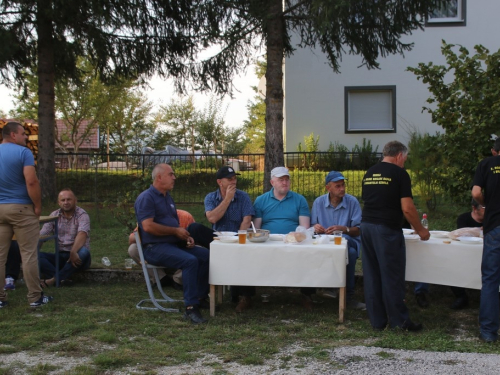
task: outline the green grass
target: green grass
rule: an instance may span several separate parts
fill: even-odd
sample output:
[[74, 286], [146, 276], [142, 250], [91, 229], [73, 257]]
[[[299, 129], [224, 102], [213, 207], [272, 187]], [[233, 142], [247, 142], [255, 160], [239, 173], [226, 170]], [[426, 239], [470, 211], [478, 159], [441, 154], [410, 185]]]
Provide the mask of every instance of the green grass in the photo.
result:
[[[136, 367], [140, 373], [154, 373], [157, 367], [193, 362], [207, 354], [212, 354], [226, 362], [235, 362], [246, 365], [258, 365], [278, 354], [281, 349], [296, 343], [304, 348], [295, 354], [306, 362], [313, 360], [331, 363], [327, 352], [336, 347], [351, 345], [361, 345], [392, 349], [473, 352], [500, 354], [500, 344], [484, 345], [477, 338], [478, 324], [479, 291], [469, 291], [470, 308], [460, 311], [449, 310], [454, 297], [448, 287], [431, 285], [430, 307], [422, 310], [414, 303], [412, 282], [407, 284], [407, 301], [412, 320], [424, 323], [425, 331], [415, 334], [389, 330], [378, 333], [372, 330], [365, 311], [347, 311], [344, 324], [338, 323], [338, 300], [315, 296], [315, 310], [311, 313], [303, 310], [297, 288], [258, 288], [253, 309], [240, 315], [235, 312], [227, 294], [220, 310], [205, 326], [192, 326], [182, 319], [182, 314], [137, 310], [134, 305], [146, 296], [145, 283], [115, 280], [105, 283], [94, 281], [79, 281], [68, 287], [50, 288], [46, 293], [55, 297], [54, 302], [37, 310], [28, 310], [26, 298], [26, 286], [19, 284], [15, 292], [9, 292], [9, 307], [1, 310], [0, 329], [2, 336], [0, 355], [22, 351], [51, 353], [63, 356], [91, 359], [70, 372], [78, 374], [93, 374], [124, 369], [128, 366]], [[103, 267], [100, 260], [103, 255], [111, 259], [112, 268], [123, 268], [123, 260], [128, 257], [128, 230], [111, 216], [108, 210], [84, 205], [91, 216], [92, 228], [91, 235], [92, 267]], [[469, 207], [443, 206], [429, 214], [430, 229], [454, 229], [456, 216]], [[48, 373], [60, 365], [43, 362], [30, 366], [30, 373], [41, 374]], [[182, 206], [177, 207], [190, 211], [197, 221], [207, 224], [202, 205]], [[362, 278], [358, 278], [356, 288], [357, 298], [364, 301]], [[264, 293], [271, 294], [269, 303], [263, 304], [258, 296]], [[0, 374], [14, 373], [12, 368], [0, 364]], [[180, 292], [168, 289], [173, 298], [182, 298]], [[218, 369], [218, 365], [208, 361], [206, 366]], [[284, 356], [281, 367], [286, 369], [288, 360]], [[387, 356], [382, 349], [378, 356]], [[358, 262], [358, 273], [362, 262]]]

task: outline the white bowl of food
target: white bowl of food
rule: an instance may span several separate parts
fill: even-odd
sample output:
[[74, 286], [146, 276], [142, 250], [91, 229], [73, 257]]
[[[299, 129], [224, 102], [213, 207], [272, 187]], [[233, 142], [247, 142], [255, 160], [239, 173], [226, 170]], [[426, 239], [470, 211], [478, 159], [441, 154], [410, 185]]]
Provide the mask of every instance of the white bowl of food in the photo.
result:
[[238, 241], [238, 237], [236, 236], [231, 236], [221, 235], [223, 236], [218, 236], [218, 238], [221, 242], [228, 243], [233, 243]]

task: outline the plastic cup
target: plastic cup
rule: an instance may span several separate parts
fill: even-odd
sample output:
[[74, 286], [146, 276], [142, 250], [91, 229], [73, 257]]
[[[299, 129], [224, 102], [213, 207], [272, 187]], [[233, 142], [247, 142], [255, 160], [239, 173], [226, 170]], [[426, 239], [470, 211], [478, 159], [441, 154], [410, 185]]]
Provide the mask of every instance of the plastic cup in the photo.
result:
[[125, 269], [128, 270], [132, 270], [134, 262], [133, 259], [125, 259]]
[[337, 245], [341, 245], [342, 239], [342, 231], [335, 231], [333, 232], [334, 240], [334, 244]]
[[247, 231], [245, 230], [238, 230], [238, 234], [239, 244], [245, 244], [246, 242], [247, 235]]
[[102, 264], [105, 266], [111, 266], [111, 262], [110, 261], [107, 257], [103, 257], [102, 260]]

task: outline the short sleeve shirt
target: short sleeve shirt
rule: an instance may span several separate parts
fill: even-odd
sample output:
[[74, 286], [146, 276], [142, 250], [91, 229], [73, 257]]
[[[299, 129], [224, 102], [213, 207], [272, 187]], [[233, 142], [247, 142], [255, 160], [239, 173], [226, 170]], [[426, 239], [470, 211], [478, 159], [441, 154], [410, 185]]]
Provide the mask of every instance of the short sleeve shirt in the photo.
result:
[[362, 199], [364, 203], [362, 214], [362, 222], [386, 225], [394, 229], [401, 229], [403, 221], [403, 214], [401, 206], [401, 198], [413, 198], [411, 190], [411, 180], [407, 172], [402, 168], [394, 164], [385, 162], [381, 162], [369, 168], [364, 177], [362, 183]]
[[142, 222], [146, 219], [152, 218], [154, 222], [163, 225], [170, 227], [179, 227], [179, 222], [175, 205], [173, 200], [169, 193], [164, 195], [151, 185], [150, 188], [141, 193], [137, 199], [134, 206], [137, 220], [141, 231], [141, 239], [143, 244], [158, 243], [178, 243], [178, 239], [175, 235], [159, 236], [153, 235], [143, 231]]
[[32, 152], [26, 147], [11, 143], [0, 144], [0, 204], [34, 204], [29, 196], [24, 175], [24, 167], [29, 166], [35, 166], [34, 159]]
[[500, 225], [500, 156], [493, 156], [482, 160], [479, 164], [476, 170], [473, 182], [473, 185], [481, 187], [484, 191], [485, 215], [484, 213], [483, 230], [484, 234], [485, 234]]
[[301, 195], [291, 191], [290, 190], [287, 194], [281, 201], [275, 198], [274, 193], [274, 187], [270, 191], [256, 198], [254, 203], [255, 217], [262, 219], [262, 223], [261, 228], [268, 230], [272, 233], [277, 234], [286, 234], [295, 230], [299, 224], [299, 216], [310, 216], [310, 211], [306, 199]]
[[[222, 231], [237, 231], [239, 228], [245, 216], [253, 216], [255, 213], [250, 197], [247, 193], [237, 189], [233, 198], [222, 218], [216, 223], [212, 225], [213, 230]], [[205, 198], [205, 213], [213, 210], [220, 205], [223, 199], [219, 189], [208, 194]]]
[[[90, 251], [90, 220], [89, 216], [85, 210], [77, 206], [76, 206], [75, 211], [72, 217], [68, 218], [64, 215], [61, 209], [52, 212], [49, 216], [58, 216], [58, 240], [59, 250], [68, 252], [71, 251], [73, 245], [76, 237], [79, 232], [84, 232], [88, 235], [84, 246]], [[40, 232], [40, 236], [48, 235], [54, 233], [54, 222], [45, 223]]]

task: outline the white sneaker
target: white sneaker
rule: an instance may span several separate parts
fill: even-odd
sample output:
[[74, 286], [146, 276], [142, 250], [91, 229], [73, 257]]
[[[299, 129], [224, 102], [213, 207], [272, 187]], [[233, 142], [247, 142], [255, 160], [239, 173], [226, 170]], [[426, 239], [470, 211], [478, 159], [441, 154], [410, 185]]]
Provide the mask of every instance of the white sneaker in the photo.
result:
[[322, 295], [326, 297], [333, 298], [335, 298], [334, 299], [338, 297], [338, 289], [336, 288], [331, 288], [329, 289], [323, 289], [323, 291]]

